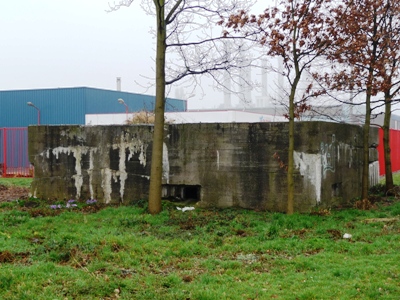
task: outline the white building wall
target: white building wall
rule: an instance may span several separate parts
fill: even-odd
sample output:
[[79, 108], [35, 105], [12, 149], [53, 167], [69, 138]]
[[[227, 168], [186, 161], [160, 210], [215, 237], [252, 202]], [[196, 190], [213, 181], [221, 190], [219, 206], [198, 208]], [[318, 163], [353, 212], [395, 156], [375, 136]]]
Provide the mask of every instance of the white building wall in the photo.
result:
[[[166, 120], [172, 123], [178, 124], [189, 123], [233, 123], [231, 122], [244, 123], [269, 122], [284, 122], [288, 120], [281, 116], [277, 116], [243, 111], [228, 110], [224, 111], [198, 111], [176, 112], [169, 112], [165, 113]], [[125, 124], [127, 117], [125, 113], [120, 114], [85, 114], [85, 125], [114, 125]], [[132, 113], [127, 116], [130, 118], [134, 115]]]

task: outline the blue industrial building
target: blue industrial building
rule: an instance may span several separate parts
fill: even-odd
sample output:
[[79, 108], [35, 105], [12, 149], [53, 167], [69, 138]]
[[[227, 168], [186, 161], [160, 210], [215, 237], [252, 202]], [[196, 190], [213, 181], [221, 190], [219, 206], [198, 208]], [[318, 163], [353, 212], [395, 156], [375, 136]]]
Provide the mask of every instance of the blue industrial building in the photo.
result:
[[[40, 125], [71, 124], [85, 125], [85, 114], [125, 113], [125, 107], [118, 102], [118, 99], [123, 99], [130, 112], [145, 110], [152, 111], [154, 107], [155, 97], [147, 95], [126, 92], [83, 87], [77, 87], [73, 88], [38, 89], [30, 90], [20, 90], [0, 91], [0, 128], [5, 127], [24, 127], [37, 124], [38, 120], [37, 112], [36, 108], [40, 110]], [[167, 112], [178, 111], [186, 111], [187, 105], [185, 100], [167, 98], [165, 107]], [[27, 106], [27, 102], [31, 102], [35, 107]]]
[[[0, 176], [33, 176], [33, 170], [28, 160], [27, 126], [38, 124], [40, 119], [40, 125], [55, 125], [64, 124], [85, 125], [85, 114], [125, 113], [127, 108], [132, 112], [144, 110], [150, 111], [154, 110], [155, 97], [147, 95], [117, 91], [83, 87], [74, 88], [39, 89], [31, 90], [20, 90], [0, 91]], [[187, 105], [185, 100], [167, 98], [165, 108], [166, 112], [186, 111]]]

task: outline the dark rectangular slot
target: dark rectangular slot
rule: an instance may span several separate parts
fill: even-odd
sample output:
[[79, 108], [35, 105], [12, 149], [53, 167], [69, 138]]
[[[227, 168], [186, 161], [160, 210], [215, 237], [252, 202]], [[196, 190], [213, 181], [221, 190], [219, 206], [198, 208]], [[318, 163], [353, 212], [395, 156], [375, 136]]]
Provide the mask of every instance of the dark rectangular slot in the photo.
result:
[[199, 185], [176, 185], [166, 184], [162, 186], [162, 198], [177, 202], [186, 201], [191, 201], [196, 202], [200, 201], [201, 191], [201, 186]]

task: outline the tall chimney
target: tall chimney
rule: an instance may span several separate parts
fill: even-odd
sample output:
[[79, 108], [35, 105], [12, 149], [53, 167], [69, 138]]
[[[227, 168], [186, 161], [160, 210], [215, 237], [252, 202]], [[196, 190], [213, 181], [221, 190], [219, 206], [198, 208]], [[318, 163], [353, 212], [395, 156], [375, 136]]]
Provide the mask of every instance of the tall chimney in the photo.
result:
[[117, 87], [117, 91], [121, 91], [121, 77], [117, 77], [116, 80]]

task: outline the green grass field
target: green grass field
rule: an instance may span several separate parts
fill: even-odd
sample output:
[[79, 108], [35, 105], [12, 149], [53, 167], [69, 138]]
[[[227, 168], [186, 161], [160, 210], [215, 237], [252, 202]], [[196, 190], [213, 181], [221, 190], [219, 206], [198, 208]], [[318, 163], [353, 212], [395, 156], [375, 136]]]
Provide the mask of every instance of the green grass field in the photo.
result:
[[21, 177], [5, 178], [1, 178], [0, 176], [0, 185], [11, 186], [29, 187], [33, 179], [31, 178]]
[[[289, 216], [282, 214], [230, 209], [220, 210], [195, 210], [182, 213], [169, 203], [165, 203], [161, 215], [153, 216], [146, 213], [145, 205], [100, 208], [97, 204], [78, 203], [77, 207], [52, 209], [47, 202], [30, 200], [0, 204], [0, 299], [398, 299], [400, 292], [400, 226], [399, 221], [400, 203], [392, 198], [368, 211], [352, 209], [331, 212], [323, 210], [308, 214], [296, 214]], [[343, 239], [345, 233], [352, 234], [352, 239]]]
[[[165, 203], [163, 212], [157, 216], [148, 215], [144, 204], [104, 208], [97, 204], [75, 203], [77, 207], [67, 207], [65, 202], [51, 203], [32, 199], [23, 201], [0, 203], [0, 299], [398, 299], [400, 294], [400, 222], [400, 202], [393, 198], [388, 198], [367, 211], [352, 209], [336, 211], [323, 210], [289, 216], [282, 214], [230, 209], [220, 210], [196, 210], [183, 213], [170, 203]], [[0, 178], [0, 185], [29, 187], [30, 178]], [[395, 183], [400, 184], [400, 174], [395, 174]], [[342, 237], [345, 233], [353, 235], [349, 240]], [[50, 208], [59, 203], [63, 208]]]
[[[395, 185], [400, 185], [400, 172], [396, 172], [398, 173], [393, 173], [393, 180]], [[381, 184], [385, 184], [385, 178], [383, 177], [380, 182]]]

